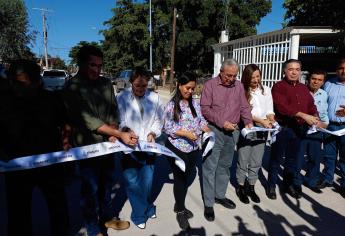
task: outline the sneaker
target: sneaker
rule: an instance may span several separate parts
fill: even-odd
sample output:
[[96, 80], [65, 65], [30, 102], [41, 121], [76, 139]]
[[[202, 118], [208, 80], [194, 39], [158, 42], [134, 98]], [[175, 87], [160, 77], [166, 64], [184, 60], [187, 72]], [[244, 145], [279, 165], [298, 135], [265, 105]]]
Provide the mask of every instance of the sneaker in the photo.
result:
[[185, 214], [184, 211], [180, 211], [182, 212], [177, 212], [176, 217], [178, 223], [181, 229], [185, 230], [189, 228], [190, 228], [190, 223], [189, 225], [188, 219]]
[[126, 221], [118, 219], [115, 219], [105, 222], [105, 226], [106, 228], [110, 228], [116, 230], [124, 230], [129, 228], [130, 226], [130, 222], [128, 221]]
[[185, 208], [184, 212], [185, 214], [188, 219], [192, 218], [194, 215], [193, 214], [189, 209]]
[[157, 216], [158, 215], [154, 214], [149, 218], [154, 219], [158, 218], [157, 217]]
[[136, 226], [141, 229], [145, 229], [146, 227], [146, 223], [142, 223], [137, 225]]
[[[194, 216], [192, 212], [193, 211], [188, 210], [190, 209], [185, 208], [184, 211], [184, 212], [188, 219], [192, 218]], [[177, 208], [175, 203], [174, 208], [174, 212], [177, 213]]]

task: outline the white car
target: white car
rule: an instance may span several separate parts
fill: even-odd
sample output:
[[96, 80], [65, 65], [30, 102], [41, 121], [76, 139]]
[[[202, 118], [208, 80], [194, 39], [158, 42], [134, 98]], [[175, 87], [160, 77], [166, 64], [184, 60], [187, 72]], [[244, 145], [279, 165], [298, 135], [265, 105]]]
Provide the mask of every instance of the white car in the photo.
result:
[[42, 74], [43, 86], [45, 89], [50, 91], [61, 90], [64, 86], [68, 78], [68, 74], [63, 70], [52, 69], [50, 70], [44, 70]]

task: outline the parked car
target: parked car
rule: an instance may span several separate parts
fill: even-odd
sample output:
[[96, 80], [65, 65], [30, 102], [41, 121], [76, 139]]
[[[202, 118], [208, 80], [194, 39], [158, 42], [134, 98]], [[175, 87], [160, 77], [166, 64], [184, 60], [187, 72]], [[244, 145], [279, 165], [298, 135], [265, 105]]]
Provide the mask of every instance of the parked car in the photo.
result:
[[124, 89], [130, 87], [130, 83], [129, 80], [133, 72], [132, 70], [124, 70], [119, 73], [119, 75], [113, 81], [113, 82], [116, 87], [116, 92], [120, 92], [119, 91]]
[[151, 77], [151, 78], [148, 82], [148, 89], [152, 91], [155, 91], [156, 87], [156, 85], [153, 77]]
[[44, 70], [42, 74], [43, 86], [46, 90], [54, 91], [57, 90], [61, 90], [64, 86], [69, 77], [66, 71], [62, 70], [52, 69], [48, 70]]
[[[116, 91], [117, 93], [124, 89], [129, 88], [131, 85], [129, 81], [133, 73], [133, 70], [129, 69], [127, 70], [122, 71], [113, 79], [112, 80], [113, 83], [116, 87]], [[151, 77], [148, 83], [148, 89], [154, 91], [155, 91], [156, 86], [153, 80], [155, 80]]]

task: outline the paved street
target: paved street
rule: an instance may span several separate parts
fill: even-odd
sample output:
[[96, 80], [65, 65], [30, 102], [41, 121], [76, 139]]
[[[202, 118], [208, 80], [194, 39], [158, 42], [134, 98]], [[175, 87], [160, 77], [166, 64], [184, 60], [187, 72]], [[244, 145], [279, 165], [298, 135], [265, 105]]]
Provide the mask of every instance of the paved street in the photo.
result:
[[[345, 223], [345, 199], [339, 195], [334, 187], [325, 189], [322, 194], [316, 194], [303, 186], [303, 197], [297, 200], [278, 192], [278, 200], [271, 200], [266, 197], [263, 186], [266, 184], [268, 155], [264, 155], [264, 167], [260, 175], [260, 180], [256, 185], [256, 189], [261, 199], [261, 204], [251, 203], [247, 205], [240, 202], [235, 193], [234, 186], [235, 178], [233, 169], [231, 179], [226, 196], [234, 200], [237, 206], [235, 210], [228, 210], [219, 205], [215, 205], [216, 220], [212, 222], [206, 221], [203, 216], [203, 203], [201, 197], [199, 171], [195, 170], [195, 178], [189, 189], [185, 205], [194, 213], [194, 217], [190, 220], [191, 230], [187, 232], [180, 231], [173, 210], [174, 204], [172, 186], [172, 175], [168, 163], [164, 157], [158, 157], [156, 162], [153, 194], [157, 208], [157, 219], [148, 220], [146, 230], [141, 230], [131, 223], [130, 229], [123, 231], [108, 230], [109, 236], [136, 235], [210, 235], [214, 236], [227, 235], [326, 235], [338, 236], [344, 235]], [[75, 180], [68, 187], [68, 195], [70, 199], [70, 217], [74, 235], [86, 235], [81, 222], [81, 215], [79, 207], [79, 196], [80, 184], [79, 180]], [[39, 191], [35, 191], [33, 208], [35, 213], [34, 218], [35, 236], [48, 235], [49, 224], [46, 207]], [[117, 183], [114, 187], [114, 211], [119, 212], [122, 219], [129, 220], [131, 209], [123, 189], [120, 170], [117, 173]], [[3, 183], [3, 179], [0, 174], [0, 235], [5, 235], [5, 209]], [[169, 91], [159, 91], [165, 101], [169, 99]], [[335, 188], [338, 186], [338, 176], [336, 176]], [[20, 188], [20, 180], [18, 183]]]

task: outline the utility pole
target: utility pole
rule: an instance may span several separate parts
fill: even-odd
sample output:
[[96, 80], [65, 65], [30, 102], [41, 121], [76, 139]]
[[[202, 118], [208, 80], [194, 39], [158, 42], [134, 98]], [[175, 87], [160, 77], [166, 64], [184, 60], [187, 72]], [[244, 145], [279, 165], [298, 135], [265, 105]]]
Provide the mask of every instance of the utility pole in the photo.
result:
[[172, 92], [173, 85], [174, 81], [174, 63], [175, 51], [175, 47], [176, 29], [176, 22], [177, 10], [175, 6], [173, 14], [173, 31], [172, 40], [171, 57], [171, 62], [170, 75], [170, 79], [169, 79], [171, 84], [170, 85], [170, 92]]
[[150, 41], [150, 71], [152, 74], [152, 15], [151, 0], [149, 2], [149, 15], [150, 21], [149, 25]]
[[53, 11], [43, 8], [33, 8], [33, 10], [38, 10], [42, 12], [43, 22], [43, 35], [44, 41], [45, 57], [45, 64], [47, 70], [49, 68], [48, 61], [48, 57], [47, 40], [47, 35], [46, 18], [46, 12], [51, 12]]

